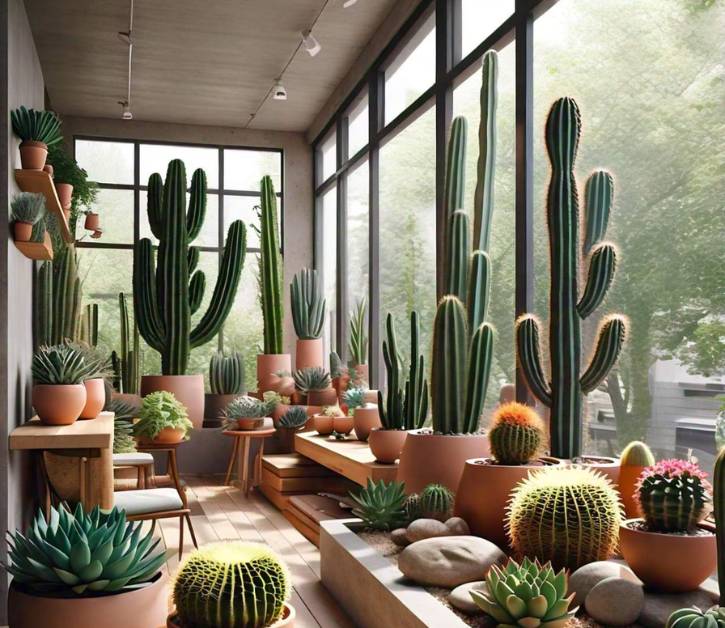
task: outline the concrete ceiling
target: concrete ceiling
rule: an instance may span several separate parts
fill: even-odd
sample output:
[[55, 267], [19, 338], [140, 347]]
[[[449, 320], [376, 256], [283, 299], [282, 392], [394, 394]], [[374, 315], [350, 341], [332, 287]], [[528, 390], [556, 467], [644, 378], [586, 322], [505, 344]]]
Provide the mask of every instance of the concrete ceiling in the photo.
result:
[[[141, 120], [295, 131], [305, 131], [395, 4], [395, 0], [361, 0], [345, 10], [340, 0], [134, 0], [132, 107], [134, 119]], [[127, 75], [127, 47], [116, 37], [119, 31], [127, 31], [130, 0], [25, 0], [51, 103], [60, 114], [109, 118], [120, 117], [121, 108], [117, 101], [125, 99]], [[322, 9], [313, 33], [324, 49], [313, 59], [301, 48], [284, 74], [283, 82], [288, 92], [288, 101], [267, 100], [260, 105], [300, 41], [300, 32], [309, 28]], [[260, 108], [251, 122], [250, 115]]]

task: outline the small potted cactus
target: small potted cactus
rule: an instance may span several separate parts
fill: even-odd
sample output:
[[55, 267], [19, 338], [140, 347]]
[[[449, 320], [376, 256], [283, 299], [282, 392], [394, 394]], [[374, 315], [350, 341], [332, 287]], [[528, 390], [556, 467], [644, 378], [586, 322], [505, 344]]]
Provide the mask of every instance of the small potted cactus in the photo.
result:
[[288, 602], [292, 592], [289, 571], [280, 557], [265, 545], [254, 543], [233, 542], [209, 544], [194, 552], [182, 563], [176, 576], [173, 588], [173, 601], [176, 609], [167, 619], [167, 628], [214, 628], [218, 626], [226, 626], [238, 628], [292, 628], [295, 620], [295, 610]]
[[368, 351], [369, 340], [365, 331], [367, 323], [366, 324], [367, 302], [363, 296], [356, 304], [350, 315], [349, 327], [350, 331], [350, 338], [348, 344], [348, 352], [350, 357], [348, 369], [352, 384], [357, 387], [367, 387], [369, 382]]
[[280, 417], [277, 429], [277, 435], [280, 446], [280, 453], [292, 453], [295, 451], [294, 444], [294, 435], [305, 427], [310, 420], [304, 407], [300, 406], [290, 406], [284, 414]]
[[472, 533], [483, 537], [505, 548], [508, 541], [505, 531], [506, 507], [513, 489], [519, 482], [527, 477], [532, 469], [539, 469], [545, 466], [562, 464], [557, 458], [539, 457], [546, 445], [545, 425], [533, 408], [516, 402], [511, 402], [500, 405], [492, 416], [488, 434], [491, 457], [471, 459], [466, 461], [461, 481], [456, 494], [455, 515], [463, 518], [468, 524]]
[[293, 323], [298, 339], [296, 344], [295, 361], [296, 370], [311, 367], [323, 368], [323, 346], [322, 333], [325, 320], [326, 306], [326, 301], [323, 295], [321, 283], [316, 270], [304, 268], [295, 275], [290, 286], [290, 299]]
[[147, 395], [143, 398], [138, 420], [133, 427], [134, 436], [142, 443], [149, 444], [174, 444], [188, 439], [193, 426], [188, 417], [187, 408], [170, 392], [158, 391]]
[[211, 358], [209, 366], [209, 383], [210, 393], [205, 395], [204, 416], [204, 427], [219, 427], [223, 422], [225, 409], [234, 398], [245, 393], [244, 381], [245, 375], [243, 357], [240, 352], [232, 351], [228, 356], [221, 351], [217, 351]]
[[703, 471], [693, 462], [674, 459], [660, 461], [642, 472], [634, 495], [644, 517], [640, 519], [629, 519], [622, 522], [620, 528], [620, 549], [625, 560], [646, 586], [666, 592], [684, 592], [696, 589], [715, 569], [717, 560], [715, 526], [703, 521], [712, 500], [711, 488]]
[[349, 389], [343, 393], [343, 400], [344, 404], [347, 408], [347, 414], [352, 417], [354, 431], [357, 439], [364, 442], [368, 440], [371, 430], [382, 427], [377, 404], [369, 403], [365, 400], [367, 391], [363, 388], [354, 387]]
[[224, 412], [225, 420], [224, 428], [228, 430], [255, 430], [263, 427], [265, 418], [270, 417], [276, 403], [272, 401], [261, 400], [247, 395], [237, 397], [230, 402]]
[[72, 344], [83, 354], [88, 371], [83, 383], [86, 390], [86, 403], [78, 419], [95, 419], [103, 409], [106, 403], [105, 378], [110, 375], [111, 370], [109, 357], [102, 351], [91, 345], [81, 342]]
[[430, 484], [423, 489], [419, 494], [415, 493], [408, 495], [406, 502], [406, 510], [408, 518], [410, 522], [420, 518], [431, 519], [435, 519], [441, 522], [447, 521], [452, 515], [455, 497], [454, 493], [444, 486], [437, 484]]
[[[335, 429], [335, 419], [347, 418], [338, 405], [324, 406], [320, 412], [312, 417], [314, 429], [321, 435], [326, 436], [332, 434]], [[342, 427], [339, 423], [337, 427]]]
[[296, 371], [293, 375], [296, 387], [304, 396], [308, 405], [315, 407], [320, 407], [334, 405], [338, 403], [337, 393], [331, 385], [331, 381], [330, 374], [322, 367], [307, 367]]
[[620, 467], [618, 483], [618, 487], [624, 508], [626, 518], [642, 517], [642, 514], [635, 496], [637, 484], [640, 476], [645, 469], [654, 465], [655, 461], [653, 453], [645, 443], [638, 441], [632, 441], [623, 450], [620, 457]]
[[366, 487], [354, 492], [349, 493], [354, 503], [353, 514], [362, 520], [364, 527], [369, 530], [390, 531], [405, 526], [409, 521], [406, 506], [407, 501], [403, 484], [395, 481], [386, 482], [382, 479], [376, 482], [368, 478]]

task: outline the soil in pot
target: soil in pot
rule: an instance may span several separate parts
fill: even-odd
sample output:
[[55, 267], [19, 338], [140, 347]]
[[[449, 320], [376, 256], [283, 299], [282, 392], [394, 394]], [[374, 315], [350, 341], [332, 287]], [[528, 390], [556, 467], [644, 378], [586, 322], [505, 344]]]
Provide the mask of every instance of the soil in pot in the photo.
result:
[[368, 439], [368, 446], [378, 462], [388, 464], [393, 464], [399, 459], [405, 442], [408, 435], [408, 431], [402, 430], [386, 430], [381, 428], [371, 429]]
[[86, 389], [83, 384], [69, 385], [47, 385], [37, 384], [33, 386], [32, 399], [32, 404], [41, 422], [48, 425], [68, 425], [74, 423], [78, 418], [86, 403]]
[[356, 437], [361, 441], [367, 441], [371, 432], [373, 429], [382, 427], [380, 419], [377, 405], [372, 405], [356, 408], [353, 417], [353, 424]]
[[86, 390], [86, 402], [82, 411], [79, 417], [81, 419], [95, 419], [102, 410], [105, 404], [105, 388], [103, 378], [96, 378], [84, 381], [84, 386]]
[[43, 142], [32, 140], [26, 140], [21, 143], [19, 147], [22, 169], [35, 170], [42, 170], [44, 169], [48, 151], [47, 145]]
[[333, 417], [328, 416], [321, 414], [316, 414], [313, 418], [313, 425], [315, 430], [321, 435], [328, 435], [332, 433], [333, 429]]
[[195, 428], [201, 428], [203, 424], [205, 395], [204, 388], [204, 378], [202, 374], [194, 375], [151, 376], [147, 375], [141, 378], [141, 395], [145, 396], [153, 392], [162, 391], [170, 392], [186, 407], [189, 419]]

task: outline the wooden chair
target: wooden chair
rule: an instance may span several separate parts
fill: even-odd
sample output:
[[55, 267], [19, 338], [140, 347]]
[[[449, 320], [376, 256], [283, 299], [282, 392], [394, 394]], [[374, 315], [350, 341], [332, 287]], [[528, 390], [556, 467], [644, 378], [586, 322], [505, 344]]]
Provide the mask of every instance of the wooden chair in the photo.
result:
[[132, 452], [128, 453], [113, 453], [113, 462], [114, 468], [135, 468], [137, 473], [137, 489], [153, 488], [153, 473], [154, 459], [152, 454], [144, 452]]

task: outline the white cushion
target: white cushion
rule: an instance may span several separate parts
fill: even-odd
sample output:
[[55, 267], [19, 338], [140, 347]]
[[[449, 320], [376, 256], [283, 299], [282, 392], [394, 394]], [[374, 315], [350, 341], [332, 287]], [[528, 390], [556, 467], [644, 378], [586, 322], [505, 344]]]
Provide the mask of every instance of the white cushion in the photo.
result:
[[125, 510], [128, 515], [135, 515], [183, 509], [183, 503], [176, 489], [172, 488], [156, 488], [152, 489], [121, 491], [114, 492], [114, 505], [120, 510]]
[[117, 466], [139, 466], [150, 465], [154, 463], [154, 458], [152, 454], [144, 452], [131, 452], [129, 453], [117, 453], [113, 454], [113, 464]]

